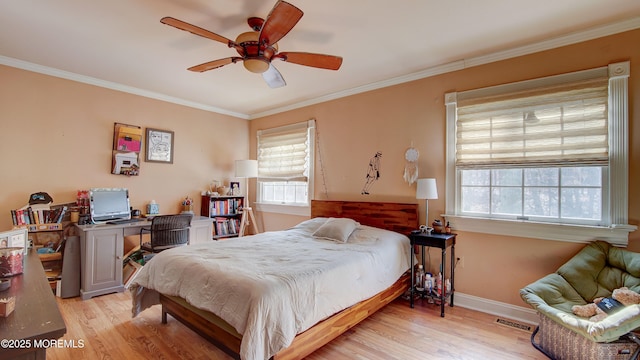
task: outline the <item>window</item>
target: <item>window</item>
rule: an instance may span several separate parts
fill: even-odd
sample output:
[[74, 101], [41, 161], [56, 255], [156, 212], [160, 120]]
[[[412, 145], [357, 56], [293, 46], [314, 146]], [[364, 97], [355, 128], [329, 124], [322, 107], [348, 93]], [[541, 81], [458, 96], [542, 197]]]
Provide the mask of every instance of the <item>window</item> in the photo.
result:
[[310, 194], [313, 194], [312, 181], [313, 177], [314, 141], [315, 120], [310, 120], [306, 122], [270, 129], [258, 131], [258, 178], [257, 187], [259, 208], [261, 211], [280, 212], [304, 215], [308, 215], [310, 202]]
[[588, 241], [598, 238], [625, 245], [630, 231], [636, 227], [627, 225], [627, 194], [628, 152], [627, 137], [628, 115], [626, 106], [629, 63], [620, 63], [606, 67], [551, 77], [446, 95], [447, 113], [447, 217], [456, 229], [559, 240]]
[[513, 168], [482, 170], [460, 170], [460, 200], [461, 204], [459, 214], [486, 216], [510, 219], [543, 221], [541, 222], [579, 223], [601, 225], [606, 218], [603, 208], [603, 178], [606, 168], [596, 167], [542, 167], [538, 168]]

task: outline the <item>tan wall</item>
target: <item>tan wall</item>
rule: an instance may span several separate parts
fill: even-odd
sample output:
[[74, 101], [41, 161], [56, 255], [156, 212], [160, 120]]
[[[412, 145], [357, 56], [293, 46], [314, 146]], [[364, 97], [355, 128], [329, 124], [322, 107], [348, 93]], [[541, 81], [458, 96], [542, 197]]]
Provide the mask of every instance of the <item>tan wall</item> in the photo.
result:
[[[131, 203], [134, 208], [144, 209], [150, 200], [154, 199], [159, 203], [162, 214], [180, 212], [179, 204], [186, 195], [194, 198], [197, 212], [200, 208], [200, 193], [214, 179], [229, 180], [233, 173], [233, 160], [248, 157], [248, 121], [85, 84], [0, 65], [0, 125], [0, 157], [1, 161], [0, 190], [0, 229], [11, 228], [10, 210], [26, 205], [30, 194], [40, 191], [49, 192], [56, 204], [75, 201], [77, 190], [95, 187], [127, 187], [130, 191]], [[173, 164], [146, 163], [141, 153], [141, 175], [130, 177], [110, 174], [114, 122], [175, 131]]]
[[[630, 95], [630, 166], [629, 213], [630, 223], [637, 225], [640, 221], [640, 190], [636, 185], [640, 180], [640, 113], [635, 111], [640, 103], [640, 47], [636, 46], [640, 41], [640, 29], [579, 44], [441, 75], [373, 91], [254, 120], [250, 124], [251, 157], [255, 156], [255, 136], [256, 130], [316, 118], [321, 156], [316, 153], [315, 199], [326, 199], [322, 176], [324, 171], [328, 199], [345, 200], [415, 202], [415, 184], [411, 187], [403, 180], [404, 152], [413, 143], [420, 153], [419, 168], [421, 177], [436, 177], [439, 189], [439, 199], [429, 201], [430, 220], [445, 212], [445, 109], [443, 103], [444, 94], [453, 91], [460, 91], [603, 66], [613, 62], [631, 60]], [[457, 254], [465, 258], [464, 268], [457, 267], [456, 289], [463, 293], [523, 306], [517, 290], [554, 270], [584, 246], [579, 244], [463, 232], [458, 235]], [[378, 151], [382, 153], [382, 177], [374, 185], [370, 195], [361, 195], [369, 159]], [[268, 230], [284, 228], [303, 219], [299, 217], [271, 214], [258, 214], [259, 222]], [[631, 234], [629, 249], [640, 251], [640, 231]], [[432, 251], [432, 269], [438, 269], [437, 250]], [[424, 202], [420, 202], [421, 219], [424, 215]], [[320, 168], [319, 155], [325, 167]]]

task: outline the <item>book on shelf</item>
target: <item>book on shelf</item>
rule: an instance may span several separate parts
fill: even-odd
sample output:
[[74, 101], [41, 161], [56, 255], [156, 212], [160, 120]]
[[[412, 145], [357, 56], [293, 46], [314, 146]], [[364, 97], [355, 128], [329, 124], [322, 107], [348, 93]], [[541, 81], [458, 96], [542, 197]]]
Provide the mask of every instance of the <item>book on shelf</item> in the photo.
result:
[[210, 215], [214, 216], [221, 215], [233, 215], [238, 214], [240, 209], [241, 203], [241, 199], [233, 198], [227, 199], [215, 199], [217, 200], [212, 199], [210, 205]]
[[33, 209], [29, 207], [22, 209], [11, 210], [11, 217], [14, 226], [49, 224], [61, 223], [67, 211], [67, 205], [52, 209]]
[[237, 235], [239, 232], [239, 220], [235, 218], [221, 218], [219, 217], [215, 219], [215, 227], [216, 235], [219, 236]]

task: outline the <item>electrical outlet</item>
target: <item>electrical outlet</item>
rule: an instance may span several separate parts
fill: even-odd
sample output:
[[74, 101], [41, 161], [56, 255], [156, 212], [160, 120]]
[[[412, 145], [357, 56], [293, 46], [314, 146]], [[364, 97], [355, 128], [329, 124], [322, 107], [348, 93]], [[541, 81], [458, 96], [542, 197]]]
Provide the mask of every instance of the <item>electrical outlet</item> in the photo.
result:
[[464, 258], [463, 256], [459, 256], [458, 258], [457, 256], [457, 266], [459, 266], [462, 270], [464, 267]]

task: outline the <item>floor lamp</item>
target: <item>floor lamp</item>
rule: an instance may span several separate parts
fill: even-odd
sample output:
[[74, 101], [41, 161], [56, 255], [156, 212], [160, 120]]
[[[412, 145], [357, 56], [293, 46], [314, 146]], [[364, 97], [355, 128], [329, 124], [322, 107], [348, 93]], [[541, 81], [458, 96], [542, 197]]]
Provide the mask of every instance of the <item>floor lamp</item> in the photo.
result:
[[[251, 226], [254, 234], [259, 233], [254, 214], [251, 207], [249, 205], [249, 185], [247, 180], [246, 189], [247, 187], [246, 195], [246, 199], [243, 205], [242, 214], [239, 232], [239, 237], [244, 236], [245, 232], [247, 226]], [[235, 160], [235, 176], [239, 178], [256, 178], [258, 175], [258, 164], [257, 160]]]
[[426, 199], [425, 224], [428, 229], [430, 226], [429, 222], [428, 205], [428, 199], [438, 199], [436, 180], [435, 178], [423, 178], [423, 179], [417, 179], [416, 199]]

